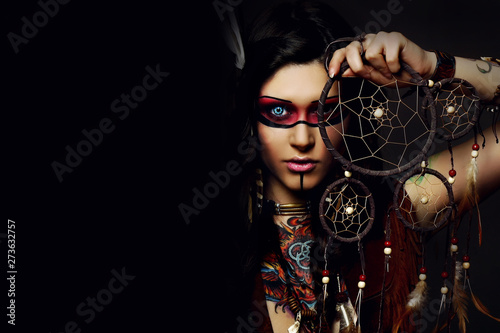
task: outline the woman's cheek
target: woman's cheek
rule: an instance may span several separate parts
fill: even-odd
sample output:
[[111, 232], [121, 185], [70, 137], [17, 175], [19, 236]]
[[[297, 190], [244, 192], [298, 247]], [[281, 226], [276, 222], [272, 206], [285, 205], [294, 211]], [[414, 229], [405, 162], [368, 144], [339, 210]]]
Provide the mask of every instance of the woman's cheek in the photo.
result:
[[258, 124], [257, 130], [259, 139], [262, 146], [261, 156], [263, 161], [269, 169], [273, 169], [274, 160], [278, 159], [279, 147], [283, 147], [281, 140], [283, 140], [283, 136], [279, 136], [274, 132], [277, 130], [261, 124]]

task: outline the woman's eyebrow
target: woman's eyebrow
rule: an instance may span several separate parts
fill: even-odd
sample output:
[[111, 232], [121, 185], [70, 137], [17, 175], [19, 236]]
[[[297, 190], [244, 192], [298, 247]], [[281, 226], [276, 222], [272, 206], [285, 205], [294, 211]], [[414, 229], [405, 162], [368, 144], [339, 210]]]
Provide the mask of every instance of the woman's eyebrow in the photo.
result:
[[[334, 95], [334, 96], [327, 97], [326, 100], [327, 101], [330, 99], [338, 98], [339, 97], [338, 95]], [[316, 101], [312, 101], [311, 104], [315, 103], [319, 103], [319, 100], [314, 100]]]
[[275, 97], [264, 95], [265, 96], [260, 96], [259, 99], [266, 98], [272, 99], [287, 103], [293, 104], [293, 102], [291, 101], [282, 99]]
[[[275, 97], [264, 95], [265, 96], [260, 96], [259, 99], [266, 98], [272, 99], [287, 103], [293, 104], [293, 102], [288, 100], [283, 99]], [[339, 97], [338, 95], [334, 95], [334, 96], [327, 97], [326, 100], [337, 98]], [[320, 102], [318, 101], [320, 100], [315, 100], [310, 103], [312, 104]]]

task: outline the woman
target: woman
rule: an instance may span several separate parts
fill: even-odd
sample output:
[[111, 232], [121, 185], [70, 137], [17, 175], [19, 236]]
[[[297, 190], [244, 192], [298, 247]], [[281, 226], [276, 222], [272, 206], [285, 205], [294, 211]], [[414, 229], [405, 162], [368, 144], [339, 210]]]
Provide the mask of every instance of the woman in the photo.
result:
[[[250, 248], [247, 269], [255, 281], [252, 296], [253, 311], [264, 312], [266, 318], [256, 329], [263, 332], [312, 331], [349, 331], [357, 316], [343, 295], [349, 294], [353, 303], [361, 270], [356, 247], [334, 244], [333, 248], [325, 252], [327, 237], [318, 220], [318, 202], [325, 187], [344, 172], [325, 147], [317, 127], [316, 112], [320, 95], [328, 75], [332, 77], [339, 72], [342, 62], [346, 59], [350, 67], [342, 76], [358, 76], [382, 85], [400, 77], [401, 61], [406, 62], [425, 79], [439, 79], [446, 74], [444, 60], [437, 58], [437, 53], [425, 51], [399, 33], [385, 33], [371, 34], [337, 49], [328, 64], [328, 73], [324, 73], [324, 52], [328, 44], [338, 38], [354, 35], [341, 17], [325, 5], [306, 3], [285, 3], [269, 10], [257, 19], [246, 46], [246, 62], [240, 87], [240, 109], [246, 109], [248, 117], [247, 134], [258, 139], [259, 157], [249, 164], [249, 171], [257, 170], [256, 179], [250, 182], [249, 237]], [[384, 220], [392, 193], [378, 184], [376, 188], [377, 207], [387, 207], [376, 216], [373, 229], [365, 239], [366, 271], [371, 280], [365, 291], [361, 323], [362, 331], [377, 331], [379, 324], [380, 290], [384, 284], [387, 290], [384, 301], [386, 309], [380, 322], [383, 330], [389, 330], [402, 313], [411, 286], [415, 285], [416, 253], [409, 240], [413, 235], [395, 222], [391, 235], [392, 247], [402, 249], [392, 255], [393, 268], [383, 282], [379, 269], [384, 260], [378, 254], [382, 252]], [[473, 60], [455, 57], [454, 76], [467, 80], [476, 87], [478, 95], [486, 102], [499, 103], [500, 67], [492, 62], [489, 73], [481, 73]], [[489, 144], [481, 153], [477, 168], [491, 170], [479, 178], [477, 184], [479, 195], [483, 198], [500, 186], [500, 145]], [[463, 175], [470, 158], [471, 141], [454, 148], [454, 164], [457, 174]], [[338, 150], [342, 150], [342, 137], [334, 127], [349, 126], [347, 117], [335, 121], [326, 130], [332, 143]], [[449, 154], [438, 155], [429, 158], [429, 167], [447, 175], [450, 168]], [[457, 203], [463, 200], [466, 184], [465, 178], [457, 177], [452, 189]], [[327, 105], [336, 105], [339, 86], [334, 85], [327, 96]], [[415, 197], [410, 197], [418, 215], [426, 216], [426, 207]], [[322, 289], [325, 273], [337, 294], [331, 290], [327, 296]], [[347, 317], [339, 321], [337, 304], [346, 304]], [[494, 142], [494, 136], [490, 128], [484, 133], [488, 142]], [[332, 272], [322, 273], [325, 261], [331, 264]], [[438, 203], [439, 192], [430, 199]], [[410, 325], [406, 322], [401, 327], [410, 330]]]

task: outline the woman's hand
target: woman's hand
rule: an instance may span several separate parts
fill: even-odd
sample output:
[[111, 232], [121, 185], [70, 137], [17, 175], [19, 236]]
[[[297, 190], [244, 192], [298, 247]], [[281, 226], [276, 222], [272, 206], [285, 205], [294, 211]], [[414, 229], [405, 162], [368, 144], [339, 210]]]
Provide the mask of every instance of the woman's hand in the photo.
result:
[[433, 74], [436, 63], [436, 58], [435, 54], [424, 50], [400, 33], [396, 32], [387, 33], [385, 32], [380, 32], [376, 34], [367, 34], [362, 42], [366, 61], [364, 64], [361, 55], [362, 50], [360, 42], [356, 41], [351, 43], [346, 47], [335, 51], [329, 65], [329, 75], [332, 76], [338, 73], [342, 62], [346, 59], [350, 68], [343, 73], [343, 77], [352, 76], [359, 76], [372, 81], [378, 84], [386, 84], [394, 81], [394, 77], [401, 80], [406, 81], [410, 79], [409, 73], [400, 73], [401, 66], [399, 62], [403, 61], [415, 70], [424, 78], [429, 78]]

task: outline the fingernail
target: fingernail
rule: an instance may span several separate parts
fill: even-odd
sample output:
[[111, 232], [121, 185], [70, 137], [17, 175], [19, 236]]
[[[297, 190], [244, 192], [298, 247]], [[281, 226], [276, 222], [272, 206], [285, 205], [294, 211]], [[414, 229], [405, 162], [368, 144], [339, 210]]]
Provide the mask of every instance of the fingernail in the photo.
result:
[[331, 70], [330, 72], [329, 70], [329, 74], [330, 78], [333, 78], [335, 76], [335, 72]]

